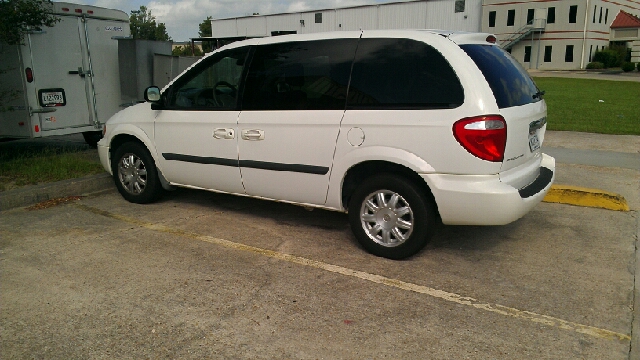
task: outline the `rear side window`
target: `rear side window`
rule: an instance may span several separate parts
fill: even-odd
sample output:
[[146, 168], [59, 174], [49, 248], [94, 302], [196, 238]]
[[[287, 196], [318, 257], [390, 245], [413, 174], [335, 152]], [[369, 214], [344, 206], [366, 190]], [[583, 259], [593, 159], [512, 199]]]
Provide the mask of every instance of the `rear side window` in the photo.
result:
[[258, 46], [254, 55], [247, 78], [243, 100], [243, 110], [345, 110], [347, 89], [351, 66], [355, 52], [358, 39], [332, 39], [326, 40], [284, 43]]
[[498, 46], [488, 45], [479, 45], [471, 44], [460, 46], [473, 60], [481, 71], [489, 84], [496, 99], [499, 108], [505, 108], [524, 105], [535, 102], [540, 101], [539, 91], [535, 84], [528, 74], [512, 56]]
[[454, 108], [460, 106], [464, 101], [464, 92], [459, 80], [451, 66], [439, 52], [430, 46], [422, 42], [406, 39], [391, 39], [380, 38], [360, 40], [353, 69], [347, 104], [350, 109], [383, 108], [391, 109], [408, 108]]

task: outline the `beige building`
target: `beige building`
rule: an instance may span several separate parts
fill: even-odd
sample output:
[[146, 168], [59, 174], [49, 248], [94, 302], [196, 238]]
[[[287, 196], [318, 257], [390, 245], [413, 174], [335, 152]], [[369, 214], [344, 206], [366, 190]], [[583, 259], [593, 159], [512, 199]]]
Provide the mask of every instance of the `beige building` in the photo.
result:
[[636, 0], [551, 0], [540, 1], [522, 0], [516, 2], [512, 0], [483, 0], [482, 21], [482, 31], [494, 33], [503, 47], [510, 49], [515, 58], [527, 68], [538, 69], [583, 69], [591, 60], [595, 52], [609, 46], [611, 42], [619, 42], [633, 49], [632, 62], [640, 62], [640, 18], [640, 2]]

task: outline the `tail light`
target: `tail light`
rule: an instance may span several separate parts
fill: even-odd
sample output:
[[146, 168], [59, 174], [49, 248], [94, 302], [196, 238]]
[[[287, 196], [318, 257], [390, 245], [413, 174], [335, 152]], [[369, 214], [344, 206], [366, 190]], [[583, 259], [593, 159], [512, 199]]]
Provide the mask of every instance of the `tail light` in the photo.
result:
[[453, 124], [453, 132], [456, 139], [469, 153], [481, 159], [494, 162], [502, 162], [504, 158], [504, 153], [506, 144], [507, 132], [506, 123], [503, 117], [498, 115], [492, 115], [488, 116], [482, 116], [462, 119]]
[[27, 67], [25, 70], [25, 74], [27, 82], [29, 83], [33, 82], [34, 78], [33, 77], [33, 72], [31, 68]]

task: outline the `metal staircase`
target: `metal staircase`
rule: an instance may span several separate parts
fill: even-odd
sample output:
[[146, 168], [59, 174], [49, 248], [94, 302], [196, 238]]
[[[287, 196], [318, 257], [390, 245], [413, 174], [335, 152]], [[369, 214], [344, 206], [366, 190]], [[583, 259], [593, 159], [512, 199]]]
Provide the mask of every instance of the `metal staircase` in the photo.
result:
[[509, 49], [517, 43], [529, 35], [534, 32], [540, 32], [544, 31], [545, 27], [545, 21], [531, 21], [503, 40], [501, 40], [500, 46], [505, 49]]

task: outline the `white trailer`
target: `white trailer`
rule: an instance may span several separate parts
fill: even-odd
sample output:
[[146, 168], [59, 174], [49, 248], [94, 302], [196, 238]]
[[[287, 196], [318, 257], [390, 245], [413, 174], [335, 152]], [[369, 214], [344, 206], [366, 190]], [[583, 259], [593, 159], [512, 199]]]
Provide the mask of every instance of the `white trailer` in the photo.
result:
[[124, 11], [77, 4], [56, 2], [53, 6], [53, 13], [62, 20], [53, 27], [28, 33], [21, 45], [9, 45], [0, 43], [0, 93], [4, 94], [0, 102], [0, 138], [33, 138], [78, 133], [82, 133], [89, 144], [94, 145], [101, 136], [101, 125], [120, 109], [121, 101], [117, 38], [130, 36], [129, 19]]

